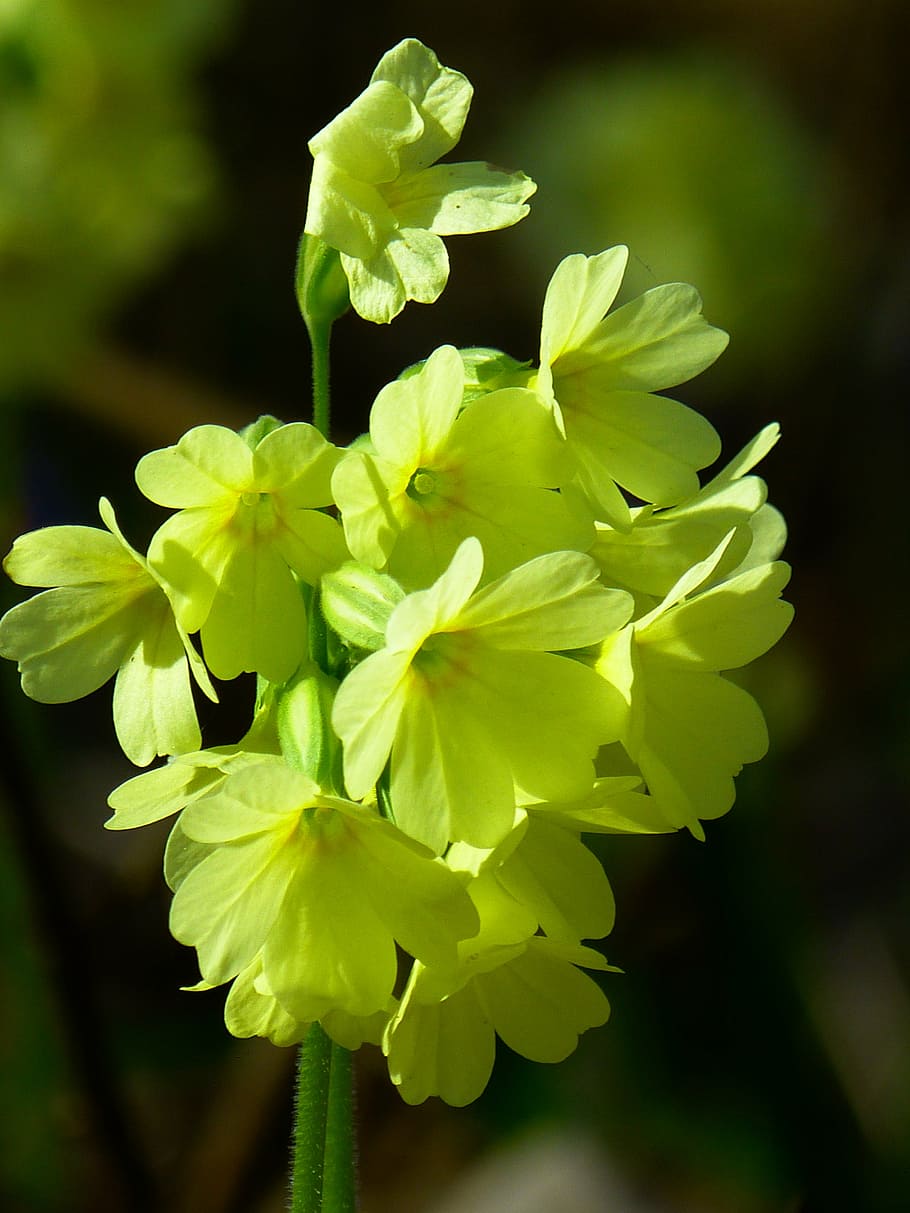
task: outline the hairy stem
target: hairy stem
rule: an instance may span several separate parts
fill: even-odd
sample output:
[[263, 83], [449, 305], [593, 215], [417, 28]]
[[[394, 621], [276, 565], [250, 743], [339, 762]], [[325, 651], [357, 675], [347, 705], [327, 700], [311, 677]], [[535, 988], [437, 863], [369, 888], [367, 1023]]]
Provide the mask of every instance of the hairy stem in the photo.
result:
[[355, 1213], [354, 1146], [352, 1107], [352, 1060], [349, 1052], [331, 1041], [319, 1024], [314, 1022], [303, 1041], [300, 1050], [295, 1113], [294, 1153], [291, 1198], [291, 1213]]
[[310, 338], [312, 366], [313, 408], [313, 425], [325, 438], [329, 438], [330, 426], [329, 347], [332, 321], [310, 321], [307, 326]]

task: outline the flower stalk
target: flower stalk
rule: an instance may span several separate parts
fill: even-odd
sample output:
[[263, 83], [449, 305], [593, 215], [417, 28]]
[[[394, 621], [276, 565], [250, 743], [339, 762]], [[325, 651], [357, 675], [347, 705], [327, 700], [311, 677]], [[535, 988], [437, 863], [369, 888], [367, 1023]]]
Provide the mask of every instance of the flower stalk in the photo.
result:
[[[291, 1213], [353, 1213], [356, 1208], [353, 1109], [353, 1072], [351, 1052], [332, 1041], [318, 1022], [314, 1022], [301, 1043], [298, 1059], [291, 1200]], [[349, 306], [348, 290], [337, 252], [318, 239], [304, 234], [300, 242], [296, 275], [297, 298], [310, 340], [311, 355], [313, 427], [328, 441], [330, 430], [330, 341], [332, 324]], [[310, 655], [322, 669], [326, 664], [326, 628], [315, 595], [310, 595], [309, 636]]]
[[352, 1060], [350, 1052], [333, 1042], [318, 1023], [313, 1023], [300, 1047], [295, 1107], [294, 1153], [291, 1196], [291, 1213], [353, 1213], [356, 1206], [355, 1195], [352, 1078]]
[[295, 277], [295, 286], [299, 307], [310, 337], [311, 353], [313, 402], [313, 425], [327, 440], [330, 427], [329, 350], [332, 324], [351, 306], [348, 287], [341, 265], [339, 253], [315, 236], [304, 234], [299, 244]]

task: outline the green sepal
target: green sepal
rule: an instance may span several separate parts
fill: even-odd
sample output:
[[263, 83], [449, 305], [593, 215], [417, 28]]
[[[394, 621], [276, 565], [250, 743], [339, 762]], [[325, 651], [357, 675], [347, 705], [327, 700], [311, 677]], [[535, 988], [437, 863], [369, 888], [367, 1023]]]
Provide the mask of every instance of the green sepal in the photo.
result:
[[304, 233], [299, 242], [295, 278], [295, 286], [298, 303], [302, 316], [310, 332], [315, 327], [329, 326], [350, 308], [350, 298], [348, 284], [338, 251], [328, 245], [318, 237]]
[[342, 754], [341, 743], [330, 722], [338, 681], [312, 663], [305, 663], [290, 682], [277, 693], [276, 721], [281, 751], [288, 765], [304, 773], [324, 790], [339, 794], [343, 793]]
[[510, 387], [528, 387], [531, 376], [529, 361], [519, 361], [497, 349], [477, 347], [458, 350], [464, 364], [465, 376], [464, 403], [494, 391]]
[[384, 647], [386, 626], [393, 610], [405, 596], [404, 590], [391, 576], [378, 572], [363, 563], [351, 561], [323, 577], [320, 586], [320, 603], [325, 622], [352, 648], [374, 653]]
[[[458, 350], [464, 369], [464, 389], [463, 404], [494, 391], [509, 387], [528, 387], [535, 372], [530, 370], [530, 361], [520, 361], [500, 350], [483, 347], [470, 347]], [[398, 376], [399, 380], [410, 379], [419, 373], [427, 363], [425, 359], [406, 367]]]

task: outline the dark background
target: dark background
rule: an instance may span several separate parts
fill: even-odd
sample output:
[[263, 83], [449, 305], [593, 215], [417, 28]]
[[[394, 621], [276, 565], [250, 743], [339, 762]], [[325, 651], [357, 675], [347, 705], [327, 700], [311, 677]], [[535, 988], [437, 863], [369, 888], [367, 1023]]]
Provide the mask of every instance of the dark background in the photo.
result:
[[[561, 256], [630, 244], [629, 291], [680, 278], [700, 287], [709, 319], [732, 332], [731, 347], [711, 371], [674, 393], [712, 418], [730, 455], [766, 421], [779, 420], [784, 437], [762, 469], [789, 524], [796, 621], [787, 638], [745, 678], [770, 720], [772, 754], [741, 776], [736, 810], [708, 827], [708, 839], [615, 839], [596, 843], [616, 889], [619, 919], [606, 951], [626, 973], [606, 980], [614, 1017], [560, 1067], [533, 1066], [501, 1050], [489, 1092], [467, 1110], [402, 1105], [374, 1049], [359, 1055], [363, 1213], [547, 1208], [540, 1193], [557, 1177], [550, 1209], [696, 1213], [812, 1213], [904, 1210], [910, 1203], [910, 996], [906, 478], [910, 257], [904, 115], [908, 10], [902, 0], [655, 0], [597, 5], [570, 0], [538, 13], [514, 1], [458, 4], [433, 17], [422, 3], [314, 6], [282, 0], [19, 0], [0, 9], [0, 524], [3, 540], [48, 522], [97, 523], [97, 496], [111, 496], [130, 539], [143, 545], [161, 518], [132, 485], [135, 460], [203, 420], [240, 425], [267, 410], [287, 420], [309, 417], [308, 349], [290, 286], [310, 171], [306, 140], [364, 87], [379, 56], [403, 36], [417, 35], [475, 84], [475, 103], [455, 159], [487, 159], [526, 171], [540, 186], [529, 218], [509, 232], [450, 239], [451, 284], [433, 308], [411, 304], [389, 329], [345, 317], [334, 336], [335, 440], [359, 433], [378, 388], [441, 343], [495, 345], [522, 359], [536, 357], [543, 289]], [[195, 977], [193, 954], [170, 940], [160, 862], [167, 824], [124, 836], [103, 832], [107, 792], [132, 772], [110, 733], [109, 691], [53, 709], [23, 699], [11, 664], [2, 663], [4, 751], [0, 792], [0, 1207], [11, 1211], [265, 1213], [283, 1208], [293, 1051], [229, 1039], [221, 1023], [222, 995], [180, 993]], [[229, 710], [206, 726], [207, 745], [237, 739], [251, 688], [226, 687]], [[506, 1167], [508, 1198], [498, 1198], [489, 1170], [472, 1194], [456, 1192], [477, 1165]], [[23, 595], [4, 581], [4, 608]]]

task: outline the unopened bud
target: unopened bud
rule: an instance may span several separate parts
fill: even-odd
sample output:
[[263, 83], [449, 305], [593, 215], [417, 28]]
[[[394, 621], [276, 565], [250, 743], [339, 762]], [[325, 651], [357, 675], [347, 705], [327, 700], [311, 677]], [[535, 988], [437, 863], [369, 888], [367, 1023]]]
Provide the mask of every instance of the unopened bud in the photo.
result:
[[339, 252], [318, 238], [304, 233], [299, 244], [295, 281], [296, 293], [301, 313], [309, 331], [329, 326], [351, 307], [348, 283], [341, 264]]
[[278, 693], [276, 719], [282, 754], [289, 765], [302, 771], [326, 791], [340, 791], [342, 787], [342, 755], [341, 744], [331, 725], [331, 713], [338, 685], [337, 681], [314, 665], [305, 665], [292, 681]]
[[394, 608], [404, 597], [404, 591], [393, 578], [357, 562], [349, 562], [323, 577], [320, 587], [320, 602], [325, 621], [351, 647], [372, 652], [384, 647], [386, 625]]

